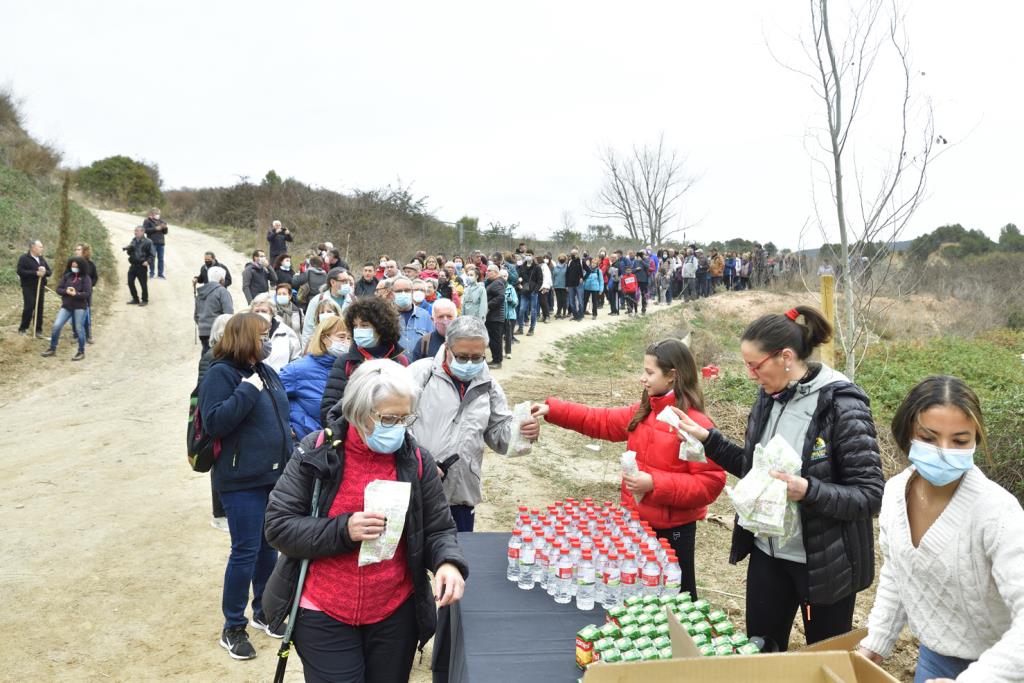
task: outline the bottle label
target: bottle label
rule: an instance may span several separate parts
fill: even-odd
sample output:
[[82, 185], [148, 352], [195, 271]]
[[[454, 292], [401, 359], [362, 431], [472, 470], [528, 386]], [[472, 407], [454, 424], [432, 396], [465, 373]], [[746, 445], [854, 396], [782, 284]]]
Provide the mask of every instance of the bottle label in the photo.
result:
[[610, 586], [618, 586], [620, 582], [620, 576], [618, 572], [605, 572], [603, 576], [603, 581], [605, 585]]
[[508, 547], [508, 559], [514, 559], [518, 560], [520, 556], [520, 547]]
[[581, 585], [585, 585], [594, 584], [596, 579], [596, 574], [593, 567], [582, 567], [579, 569], [578, 582]]
[[572, 576], [572, 566], [559, 566], [557, 571], [557, 575], [559, 579], [570, 579]]
[[621, 574], [621, 580], [622, 584], [627, 585], [635, 585], [637, 581], [637, 572], [625, 572]]
[[533, 565], [535, 561], [535, 553], [533, 548], [523, 548], [520, 557], [520, 564], [527, 565]]
[[646, 572], [643, 576], [643, 582], [645, 586], [652, 587], [656, 587], [660, 585], [660, 576], [656, 574], [646, 574]]

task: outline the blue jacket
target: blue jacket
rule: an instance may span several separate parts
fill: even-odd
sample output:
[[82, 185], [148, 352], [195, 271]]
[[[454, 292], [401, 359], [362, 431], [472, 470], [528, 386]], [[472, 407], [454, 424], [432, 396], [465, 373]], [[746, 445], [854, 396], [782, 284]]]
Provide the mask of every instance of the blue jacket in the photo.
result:
[[554, 264], [552, 270], [553, 288], [558, 289], [563, 289], [567, 287], [565, 282], [567, 265], [563, 264]]
[[280, 373], [280, 379], [285, 389], [289, 404], [289, 421], [297, 439], [301, 439], [311, 432], [321, 430], [320, 407], [329, 374], [335, 357], [326, 353], [318, 356], [310, 354], [301, 357], [287, 364]]
[[[288, 421], [289, 407], [284, 388], [276, 372], [262, 362], [256, 366], [238, 367], [232, 361], [214, 360], [205, 375], [199, 389], [199, 408], [205, 432], [221, 441], [221, 453], [213, 468], [213, 486], [217, 492], [244, 490], [274, 485], [284, 468], [293, 447]], [[256, 371], [264, 382], [262, 391], [243, 381]]]
[[422, 337], [412, 350], [406, 351], [406, 355], [410, 363], [414, 362], [423, 358], [433, 358], [437, 353], [445, 342], [445, 338], [438, 334], [435, 328], [428, 337], [427, 348], [426, 354], [422, 353], [423, 347]]
[[403, 349], [412, 349], [423, 335], [431, 333], [434, 328], [430, 315], [417, 305], [413, 305], [411, 311], [398, 311], [402, 330], [399, 343]]
[[584, 291], [595, 292], [599, 292], [603, 290], [603, 272], [598, 268], [590, 269], [588, 265], [585, 269], [587, 272], [584, 282]]
[[506, 320], [515, 320], [517, 317], [517, 311], [519, 302], [519, 298], [513, 285], [511, 284], [506, 284], [505, 291], [505, 302]]

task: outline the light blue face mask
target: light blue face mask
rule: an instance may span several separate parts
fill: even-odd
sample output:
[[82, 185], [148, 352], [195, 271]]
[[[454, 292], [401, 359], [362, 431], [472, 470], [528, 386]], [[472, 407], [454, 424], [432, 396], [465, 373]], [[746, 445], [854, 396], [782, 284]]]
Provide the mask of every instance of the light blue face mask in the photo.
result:
[[290, 299], [289, 295], [276, 295], [275, 299], [277, 303], [281, 305], [285, 305], [289, 303]]
[[341, 285], [339, 289], [339, 293], [346, 298], [351, 293], [352, 289], [350, 285], [346, 283]]
[[975, 448], [963, 449], [940, 449], [934, 445], [913, 439], [908, 456], [920, 475], [930, 483], [936, 486], [945, 486], [959, 479], [974, 466], [974, 458]]
[[408, 309], [412, 304], [412, 295], [408, 292], [400, 292], [394, 294], [394, 299], [396, 306], [400, 309]]
[[471, 361], [463, 363], [455, 360], [453, 356], [452, 362], [448, 365], [451, 372], [459, 379], [465, 382], [471, 381], [474, 378], [482, 371], [485, 365], [485, 361], [473, 362]]
[[373, 328], [357, 328], [353, 330], [353, 340], [359, 348], [370, 348], [376, 346], [378, 342], [378, 337]]
[[403, 424], [399, 424], [392, 426], [386, 426], [376, 421], [374, 423], [374, 430], [366, 439], [366, 445], [375, 452], [380, 453], [394, 453], [403, 444], [405, 437], [406, 428]]

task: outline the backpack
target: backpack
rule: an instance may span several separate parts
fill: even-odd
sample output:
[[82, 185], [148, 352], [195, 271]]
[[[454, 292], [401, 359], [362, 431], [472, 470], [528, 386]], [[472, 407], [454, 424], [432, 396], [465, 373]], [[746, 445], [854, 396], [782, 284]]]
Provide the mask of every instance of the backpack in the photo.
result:
[[622, 277], [621, 284], [622, 291], [627, 294], [632, 294], [636, 292], [638, 287], [637, 279], [635, 275], [630, 272]]
[[212, 437], [203, 431], [198, 401], [199, 386], [198, 382], [190, 396], [189, 412], [187, 428], [187, 460], [193, 471], [200, 472], [209, 472], [221, 455], [221, 439]]
[[429, 357], [428, 354], [431, 335], [427, 334], [422, 336], [419, 342], [419, 358], [425, 358]]
[[303, 307], [308, 307], [310, 296], [310, 289], [308, 281], [302, 284], [297, 291], [296, 298], [299, 304]]

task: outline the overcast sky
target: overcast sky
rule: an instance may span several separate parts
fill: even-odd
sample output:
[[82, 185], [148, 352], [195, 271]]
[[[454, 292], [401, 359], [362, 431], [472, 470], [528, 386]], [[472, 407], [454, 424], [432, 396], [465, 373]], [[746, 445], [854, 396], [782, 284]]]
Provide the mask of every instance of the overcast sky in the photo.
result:
[[[410, 182], [440, 219], [452, 221], [467, 213], [488, 221], [519, 222], [524, 233], [541, 236], [558, 227], [563, 210], [572, 211], [579, 228], [598, 221], [587, 215], [601, 180], [598, 149], [653, 142], [663, 131], [667, 142], [688, 157], [688, 168], [701, 178], [688, 195], [679, 221], [698, 224], [686, 236], [699, 240], [741, 236], [796, 248], [804, 222], [813, 217], [813, 145], [807, 134], [821, 124], [822, 108], [806, 80], [776, 64], [766, 45], [788, 64], [807, 66], [794, 38], [809, 26], [807, 2], [477, 2], [242, 2], [179, 0], [175, 2], [0, 0], [0, 81], [22, 98], [31, 133], [56, 143], [75, 166], [118, 153], [158, 162], [167, 188], [232, 184], [242, 175], [258, 181], [268, 170], [339, 191]], [[906, 14], [915, 70], [916, 103], [933, 102], [936, 131], [952, 143], [930, 172], [927, 199], [908, 228], [909, 237], [955, 221], [995, 236], [1007, 221], [1024, 225], [1022, 104], [1020, 33], [1024, 3], [919, 1]], [[899, 122], [893, 105], [900, 85], [890, 59], [882, 56], [867, 94], [856, 145], [857, 169], [868, 184], [884, 168]], [[802, 242], [816, 248], [822, 240], [813, 229]], [[816, 186], [819, 205], [828, 201], [827, 187]], [[832, 15], [845, 15], [847, 3], [834, 2]]]

